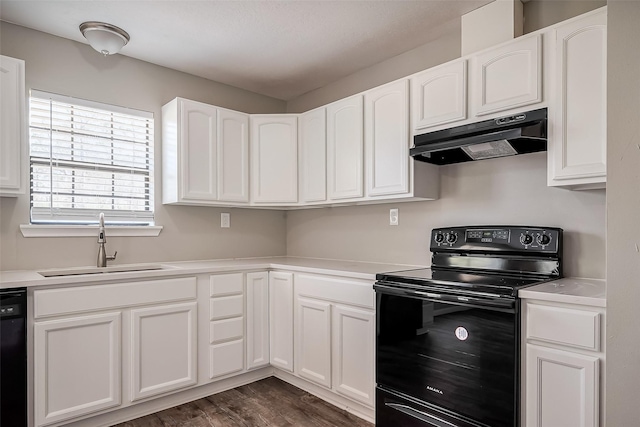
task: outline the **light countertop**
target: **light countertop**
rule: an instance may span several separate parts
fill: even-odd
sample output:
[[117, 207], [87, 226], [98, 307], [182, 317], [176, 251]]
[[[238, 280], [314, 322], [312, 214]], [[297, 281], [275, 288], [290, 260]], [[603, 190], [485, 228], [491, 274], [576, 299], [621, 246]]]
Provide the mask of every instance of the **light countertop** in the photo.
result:
[[606, 307], [606, 281], [597, 279], [567, 278], [563, 278], [523, 289], [519, 291], [519, 297], [525, 299], [532, 299], [546, 301], [585, 305], [597, 307]]
[[[254, 258], [173, 262], [161, 262], [162, 269], [156, 270], [119, 272], [47, 277], [41, 275], [36, 271], [25, 270], [17, 271], [0, 271], [0, 289], [23, 287], [38, 287], [60, 285], [95, 284], [108, 281], [135, 280], [199, 274], [211, 274], [235, 271], [278, 269], [293, 271], [333, 275], [373, 281], [377, 273], [396, 271], [414, 268], [423, 268], [424, 266], [347, 261], [323, 259], [290, 257], [267, 257], [265, 258]], [[46, 268], [38, 271], [46, 271]]]

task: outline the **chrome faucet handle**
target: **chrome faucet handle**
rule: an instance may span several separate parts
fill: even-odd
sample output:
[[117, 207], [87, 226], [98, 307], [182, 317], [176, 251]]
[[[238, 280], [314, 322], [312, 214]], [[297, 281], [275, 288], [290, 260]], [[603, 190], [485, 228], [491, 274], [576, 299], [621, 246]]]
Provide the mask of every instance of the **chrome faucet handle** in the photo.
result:
[[108, 261], [112, 261], [116, 259], [117, 253], [117, 252], [116, 250], [113, 256], [106, 256], [106, 260]]

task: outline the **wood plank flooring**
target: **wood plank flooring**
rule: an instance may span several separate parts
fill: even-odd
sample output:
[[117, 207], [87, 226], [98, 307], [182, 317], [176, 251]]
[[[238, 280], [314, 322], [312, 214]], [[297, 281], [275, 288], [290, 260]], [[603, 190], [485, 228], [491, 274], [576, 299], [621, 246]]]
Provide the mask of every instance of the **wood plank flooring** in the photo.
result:
[[274, 377], [266, 379], [220, 393], [195, 401], [117, 425], [115, 427], [275, 427], [373, 427], [373, 425], [306, 392]]

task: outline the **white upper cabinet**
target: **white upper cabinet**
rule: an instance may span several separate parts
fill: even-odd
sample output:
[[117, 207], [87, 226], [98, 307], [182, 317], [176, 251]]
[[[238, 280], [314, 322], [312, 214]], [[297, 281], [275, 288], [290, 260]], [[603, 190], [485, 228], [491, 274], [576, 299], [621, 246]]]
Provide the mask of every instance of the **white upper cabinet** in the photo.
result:
[[177, 98], [164, 106], [162, 122], [163, 130], [163, 203], [168, 204], [214, 205], [223, 202], [248, 202], [248, 115], [218, 108], [208, 104]]
[[218, 109], [217, 129], [218, 133], [218, 195], [220, 201], [229, 202], [249, 202], [249, 115], [226, 109]]
[[327, 180], [326, 167], [327, 163], [326, 148], [326, 108], [322, 107], [300, 115], [299, 118], [299, 153], [300, 165], [299, 174], [300, 196], [300, 202], [319, 202], [326, 201], [327, 197]]
[[405, 79], [382, 86], [366, 92], [364, 101], [365, 111], [364, 125], [365, 129], [365, 140], [367, 196], [380, 196], [396, 194], [403, 194], [409, 192], [409, 166], [410, 162], [409, 151], [410, 142], [409, 133], [409, 81]]
[[542, 34], [520, 38], [493, 49], [488, 49], [470, 57], [471, 76], [473, 88], [472, 111], [478, 116], [511, 109], [536, 103], [542, 102]]
[[298, 143], [297, 132], [297, 115], [251, 115], [251, 187], [252, 203], [287, 204], [296, 203], [298, 199], [298, 166], [297, 147]]
[[16, 196], [24, 193], [24, 186], [22, 181], [23, 169], [23, 156], [26, 149], [26, 127], [25, 118], [26, 114], [25, 101], [25, 61], [5, 56], [0, 56], [0, 183], [0, 196]]
[[606, 10], [600, 10], [595, 13], [571, 21], [558, 27], [555, 31], [556, 65], [555, 72], [556, 92], [551, 111], [552, 116], [550, 120], [548, 182], [550, 186], [566, 186], [572, 188], [604, 188], [606, 181], [606, 143], [607, 139], [606, 118], [607, 19]]
[[363, 149], [363, 95], [356, 95], [330, 104], [327, 108], [327, 167], [329, 194], [330, 200], [360, 198], [364, 196]]
[[418, 130], [466, 119], [467, 115], [467, 96], [466, 92], [467, 82], [467, 63], [466, 59], [459, 59], [414, 75], [411, 79], [412, 112], [413, 124], [413, 129]]

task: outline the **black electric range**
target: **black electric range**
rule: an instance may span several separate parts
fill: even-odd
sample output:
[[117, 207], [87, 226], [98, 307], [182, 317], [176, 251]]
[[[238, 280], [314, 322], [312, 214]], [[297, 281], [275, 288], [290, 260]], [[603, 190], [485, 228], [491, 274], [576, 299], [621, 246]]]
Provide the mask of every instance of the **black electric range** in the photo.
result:
[[400, 426], [473, 427], [511, 427], [519, 425], [520, 353], [520, 302], [517, 295], [519, 289], [562, 277], [562, 230], [558, 228], [531, 226], [469, 226], [434, 229], [431, 234], [432, 267], [379, 274], [375, 285], [377, 309], [376, 330], [376, 427]]

